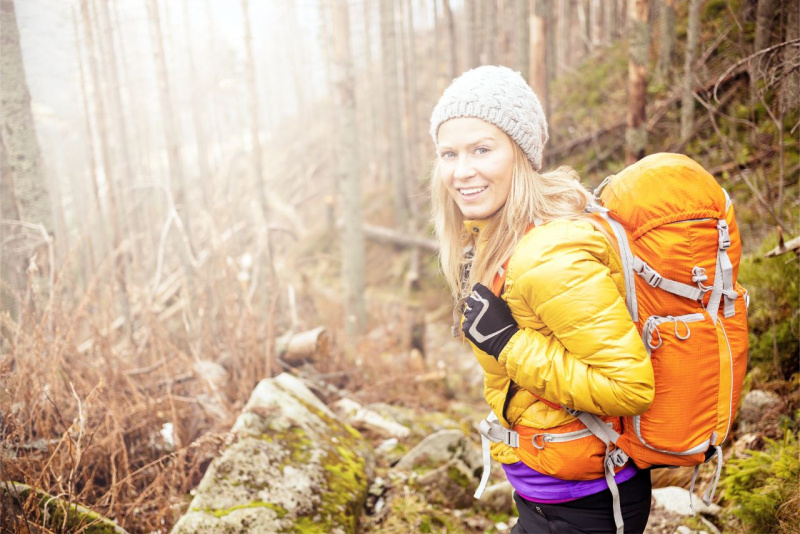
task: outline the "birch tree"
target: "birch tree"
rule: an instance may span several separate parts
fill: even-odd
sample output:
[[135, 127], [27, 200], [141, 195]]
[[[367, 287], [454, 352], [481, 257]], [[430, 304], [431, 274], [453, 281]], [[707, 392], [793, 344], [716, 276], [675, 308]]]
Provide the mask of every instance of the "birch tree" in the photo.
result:
[[0, 22], [3, 28], [0, 37], [0, 125], [8, 163], [13, 180], [20, 217], [27, 222], [44, 225], [49, 234], [53, 234], [53, 216], [50, 195], [35, 127], [31, 105], [31, 99], [26, 78], [13, 0], [0, 0]]
[[648, 70], [647, 66], [650, 40], [649, 15], [649, 5], [648, 0], [628, 0], [628, 15], [629, 59], [628, 64], [629, 78], [628, 85], [629, 101], [627, 119], [625, 159], [628, 165], [644, 157], [647, 142], [646, 103], [646, 94], [648, 75]]
[[350, 42], [350, 29], [348, 0], [334, 0], [332, 25], [334, 50], [332, 72], [339, 115], [338, 153], [342, 210], [344, 221], [342, 249], [342, 274], [345, 291], [345, 328], [349, 336], [357, 335], [363, 332], [366, 322], [366, 311], [364, 295], [365, 262], [359, 162], [358, 152], [359, 148], [356, 122], [355, 77]]

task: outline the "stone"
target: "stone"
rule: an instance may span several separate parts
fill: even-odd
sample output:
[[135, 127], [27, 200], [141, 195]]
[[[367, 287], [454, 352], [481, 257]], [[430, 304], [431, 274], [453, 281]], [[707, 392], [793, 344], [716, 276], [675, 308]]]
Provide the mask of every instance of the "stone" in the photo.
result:
[[513, 493], [513, 488], [508, 480], [486, 487], [483, 494], [479, 500], [475, 503], [478, 508], [494, 512], [511, 514], [514, 508]]
[[211, 465], [198, 486], [188, 512], [174, 525], [173, 534], [250, 533], [265, 533], [318, 531], [348, 533], [357, 531], [374, 465], [374, 454], [371, 447], [356, 430], [344, 423], [297, 378], [285, 373], [274, 378], [261, 380], [231, 430], [235, 440]]
[[37, 505], [43, 516], [50, 519], [44, 519], [44, 526], [53, 531], [80, 532], [87, 534], [127, 534], [127, 531], [109, 519], [83, 506], [52, 495], [42, 490], [20, 483], [7, 481], [0, 483], [0, 511], [5, 510], [12, 513], [16, 510], [20, 515], [28, 516], [31, 512], [22, 513], [23, 503], [34, 493], [37, 500]]
[[720, 506], [713, 503], [709, 505], [704, 504], [701, 498], [696, 495], [692, 494], [684, 488], [673, 486], [668, 487], [653, 489], [652, 494], [656, 506], [672, 513], [683, 516], [689, 516], [693, 515], [690, 505], [690, 495], [694, 506], [694, 510], [699, 514], [703, 514], [715, 516], [719, 514], [721, 510]]
[[752, 390], [745, 396], [738, 414], [738, 431], [741, 433], [747, 433], [755, 431], [760, 423], [763, 419], [766, 411], [775, 406], [783, 402], [779, 395], [773, 392], [761, 390]]
[[374, 411], [362, 406], [357, 402], [347, 398], [343, 398], [333, 404], [332, 407], [347, 423], [357, 428], [373, 432], [382, 437], [404, 438], [410, 436], [410, 429]]
[[428, 472], [416, 479], [416, 485], [425, 491], [427, 502], [436, 502], [451, 507], [461, 509], [471, 507], [475, 500], [473, 495], [478, 485], [478, 481], [467, 465], [459, 458], [453, 458], [445, 464]]
[[479, 451], [472, 444], [464, 433], [459, 430], [441, 430], [428, 436], [410, 451], [395, 465], [395, 469], [412, 470], [419, 467], [432, 467], [441, 465], [454, 458], [461, 459], [474, 476], [479, 478], [482, 467], [482, 461]]

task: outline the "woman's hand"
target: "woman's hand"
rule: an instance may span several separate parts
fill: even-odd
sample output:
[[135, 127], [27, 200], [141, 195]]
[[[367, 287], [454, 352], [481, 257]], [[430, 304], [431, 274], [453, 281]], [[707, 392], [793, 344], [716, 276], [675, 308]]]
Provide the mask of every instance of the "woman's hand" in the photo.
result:
[[495, 295], [485, 286], [479, 283], [473, 287], [471, 294], [467, 297], [462, 329], [466, 337], [478, 348], [497, 359], [501, 352], [513, 335], [520, 331], [505, 301]]

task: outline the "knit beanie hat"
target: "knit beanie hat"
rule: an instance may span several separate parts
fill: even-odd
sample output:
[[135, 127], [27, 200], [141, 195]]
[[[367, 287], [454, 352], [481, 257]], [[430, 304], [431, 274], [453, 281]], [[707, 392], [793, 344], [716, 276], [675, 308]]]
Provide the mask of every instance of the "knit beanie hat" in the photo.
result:
[[445, 122], [454, 118], [468, 117], [481, 119], [496, 126], [505, 132], [526, 154], [534, 169], [538, 171], [542, 165], [543, 146], [548, 139], [547, 124], [543, 109], [535, 93], [519, 73], [502, 66], [482, 66], [463, 73], [446, 89], [432, 112], [430, 130], [434, 142], [438, 149], [438, 128]]

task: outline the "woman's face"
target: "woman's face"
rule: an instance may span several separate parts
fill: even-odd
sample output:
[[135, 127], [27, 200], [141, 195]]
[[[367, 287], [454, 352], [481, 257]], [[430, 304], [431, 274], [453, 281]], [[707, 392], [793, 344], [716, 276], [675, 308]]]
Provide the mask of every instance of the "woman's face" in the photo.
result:
[[504, 205], [510, 192], [514, 165], [514, 151], [511, 139], [501, 130], [492, 124], [476, 118], [456, 118], [444, 122], [440, 127], [438, 133], [439, 153], [438, 174], [450, 195], [455, 201], [466, 219], [486, 219], [498, 212]]

